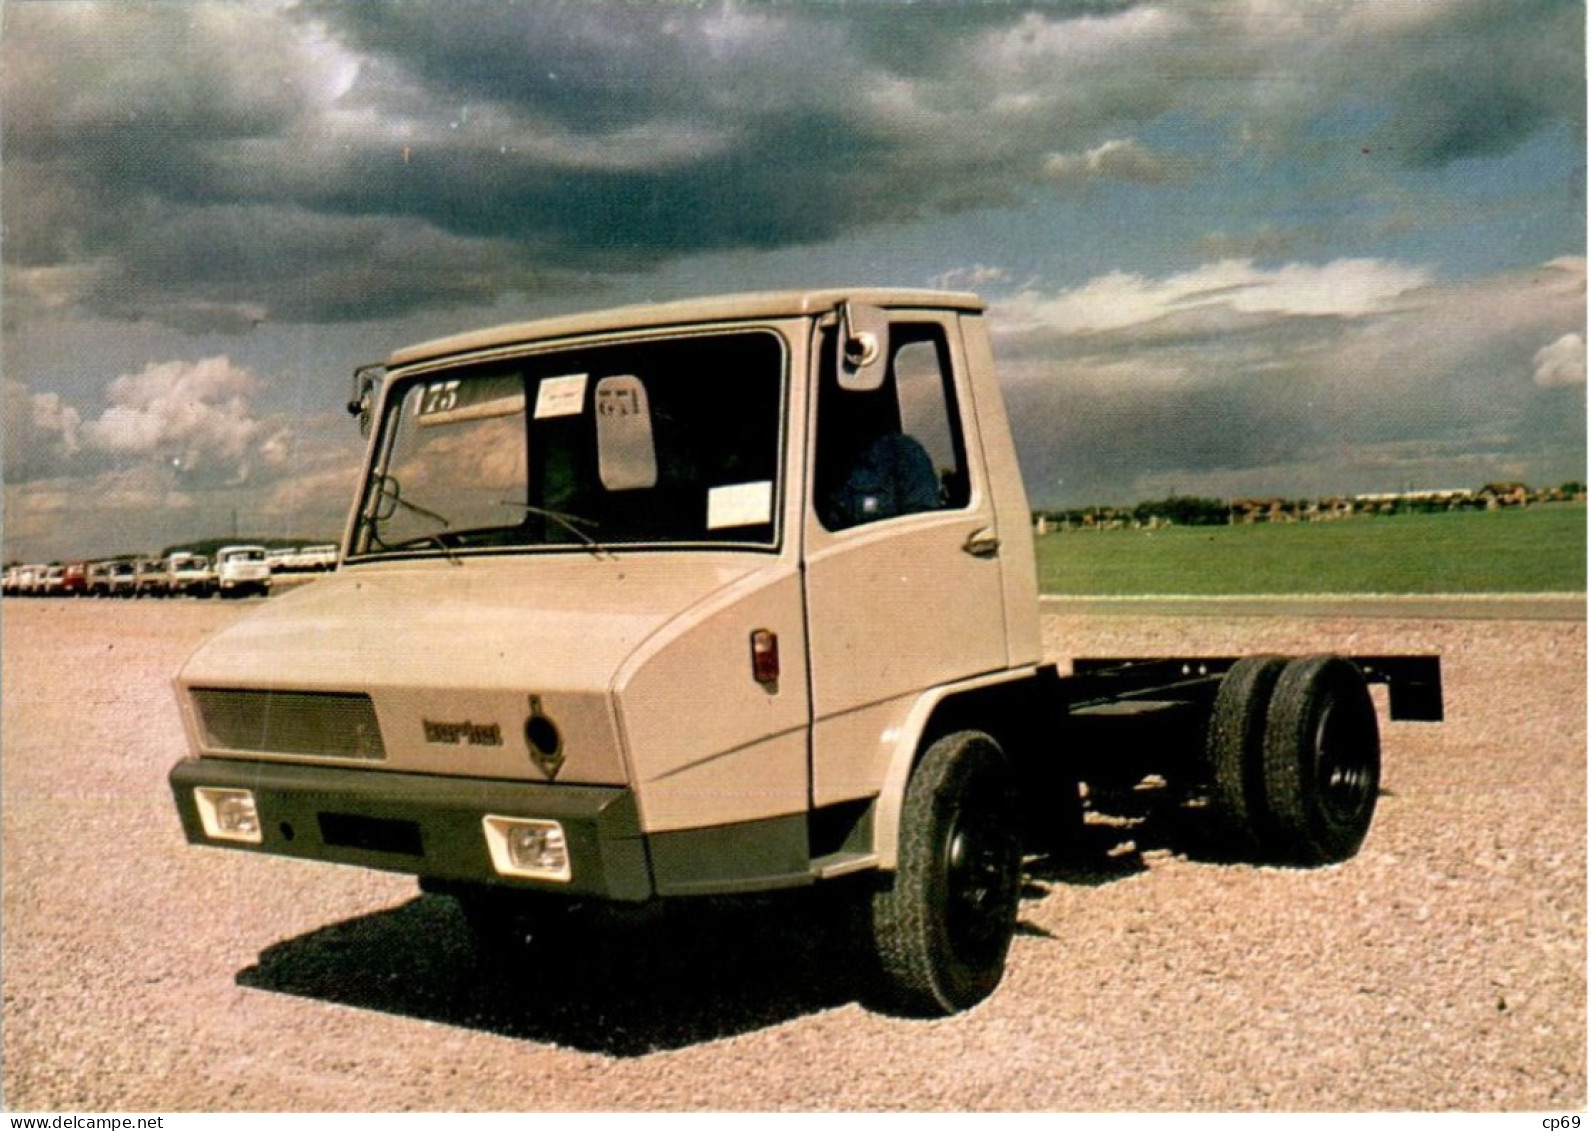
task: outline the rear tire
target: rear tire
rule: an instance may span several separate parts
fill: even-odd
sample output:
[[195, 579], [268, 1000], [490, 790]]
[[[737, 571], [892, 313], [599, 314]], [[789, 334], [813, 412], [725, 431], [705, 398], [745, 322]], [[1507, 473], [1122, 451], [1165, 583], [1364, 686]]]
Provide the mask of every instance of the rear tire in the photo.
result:
[[1285, 658], [1256, 655], [1238, 660], [1224, 677], [1217, 692], [1209, 724], [1205, 746], [1206, 770], [1210, 792], [1210, 822], [1216, 850], [1248, 858], [1265, 857], [1272, 837], [1267, 815], [1264, 788], [1263, 744], [1268, 710], [1276, 683], [1287, 664]]
[[1312, 867], [1350, 859], [1360, 848], [1372, 821], [1379, 791], [1381, 770], [1379, 732], [1374, 706], [1361, 671], [1349, 661], [1335, 656], [1317, 656], [1291, 661], [1281, 673], [1272, 696], [1264, 733], [1264, 781], [1267, 807], [1276, 827], [1278, 855], [1290, 862]]
[[1022, 869], [1017, 800], [1007, 759], [993, 739], [981, 732], [963, 731], [941, 738], [931, 746], [911, 775], [901, 815], [899, 857], [891, 885], [873, 896], [871, 911], [873, 939], [891, 1004], [902, 1012], [922, 1016], [944, 1015], [966, 1009], [987, 997], [1001, 981], [1017, 913]]

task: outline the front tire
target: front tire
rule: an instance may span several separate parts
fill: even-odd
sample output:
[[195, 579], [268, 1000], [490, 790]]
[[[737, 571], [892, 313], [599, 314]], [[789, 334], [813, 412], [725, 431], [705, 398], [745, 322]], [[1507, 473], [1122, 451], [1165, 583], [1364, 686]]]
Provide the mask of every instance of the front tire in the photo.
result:
[[910, 777], [901, 816], [898, 864], [889, 886], [874, 895], [871, 906], [873, 939], [891, 1004], [907, 1014], [926, 1016], [950, 1014], [970, 1007], [990, 995], [1001, 980], [1017, 914], [1021, 877], [1020, 814], [1007, 758], [991, 737], [967, 730], [941, 738], [931, 746]]

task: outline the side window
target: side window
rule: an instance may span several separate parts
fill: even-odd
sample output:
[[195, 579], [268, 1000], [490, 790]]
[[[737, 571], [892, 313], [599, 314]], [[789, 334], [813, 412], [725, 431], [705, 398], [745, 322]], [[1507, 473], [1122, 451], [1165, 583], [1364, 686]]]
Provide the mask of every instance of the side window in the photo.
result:
[[827, 529], [838, 530], [909, 514], [966, 507], [971, 493], [958, 417], [949, 351], [940, 325], [903, 323], [890, 326], [890, 368], [879, 390], [863, 392], [841, 390], [834, 370], [834, 339], [826, 335], [819, 395], [818, 448], [815, 489], [819, 517]]

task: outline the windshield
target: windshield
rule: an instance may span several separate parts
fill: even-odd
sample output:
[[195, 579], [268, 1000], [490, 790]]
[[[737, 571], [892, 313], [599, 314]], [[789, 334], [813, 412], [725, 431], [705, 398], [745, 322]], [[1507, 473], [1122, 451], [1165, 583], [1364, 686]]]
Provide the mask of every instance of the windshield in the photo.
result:
[[389, 397], [374, 470], [366, 486], [353, 546], [354, 556], [437, 554], [533, 549], [584, 551], [602, 555], [636, 545], [771, 546], [775, 545], [784, 363], [782, 340], [768, 331], [749, 331], [672, 338], [554, 352], [429, 372], [396, 385]]

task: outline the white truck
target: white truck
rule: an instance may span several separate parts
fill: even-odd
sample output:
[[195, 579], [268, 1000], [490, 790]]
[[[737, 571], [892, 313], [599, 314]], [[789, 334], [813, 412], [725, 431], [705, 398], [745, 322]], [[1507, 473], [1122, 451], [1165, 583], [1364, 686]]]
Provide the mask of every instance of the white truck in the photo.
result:
[[1440, 661], [1432, 656], [1092, 658], [1060, 668], [1042, 655], [1030, 517], [978, 298], [932, 291], [858, 290], [744, 295], [624, 309], [491, 329], [408, 348], [356, 374], [351, 404], [370, 440], [336, 575], [278, 599], [206, 642], [175, 680], [191, 752], [169, 779], [190, 842], [403, 872], [456, 899], [484, 941], [554, 937], [578, 902], [630, 903], [831, 883], [860, 900], [889, 1008], [929, 1016], [973, 1006], [999, 984], [1015, 926], [1024, 859], [1069, 843], [1088, 804], [1157, 774], [1247, 859], [1312, 866], [1353, 857], [1369, 829], [1380, 783], [1380, 734], [1367, 680], [1388, 683], [1393, 718], [1441, 718]]
[[216, 574], [208, 558], [203, 555], [184, 550], [171, 552], [165, 559], [165, 584], [164, 591], [167, 595], [209, 597], [215, 592]]
[[216, 551], [214, 568], [216, 592], [223, 597], [239, 597], [251, 595], [268, 596], [272, 582], [272, 569], [265, 547], [256, 545], [235, 545], [222, 547]]

